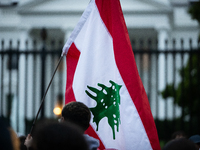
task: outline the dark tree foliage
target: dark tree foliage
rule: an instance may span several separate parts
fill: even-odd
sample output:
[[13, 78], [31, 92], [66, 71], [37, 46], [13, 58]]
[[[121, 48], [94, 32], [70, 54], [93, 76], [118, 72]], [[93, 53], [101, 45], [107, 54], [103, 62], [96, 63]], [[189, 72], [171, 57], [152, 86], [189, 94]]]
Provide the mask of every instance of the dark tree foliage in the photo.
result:
[[[165, 88], [161, 93], [163, 98], [168, 99], [166, 98], [172, 97], [174, 100], [174, 104], [176, 104], [182, 108], [182, 116], [179, 117], [181, 118], [176, 118], [173, 120], [155, 120], [157, 127], [159, 135], [159, 138], [165, 141], [169, 140], [173, 131], [176, 131], [181, 130], [185, 131], [188, 136], [190, 136], [194, 134], [200, 134], [200, 127], [199, 129], [200, 123], [200, 48], [190, 51], [188, 60], [185, 66], [177, 71], [179, 75], [181, 80], [180, 82], [175, 84], [175, 83], [168, 84]], [[188, 12], [191, 16], [192, 19], [197, 20], [199, 25], [200, 25], [200, 0], [196, 1], [194, 1], [190, 2], [190, 6], [189, 7]], [[199, 33], [198, 42], [200, 42], [200, 35]]]
[[197, 50], [195, 54], [191, 54], [186, 65], [186, 66], [179, 70], [179, 74], [182, 80], [181, 81], [176, 87], [174, 84], [175, 83], [169, 84], [168, 84], [162, 92], [163, 99], [164, 98], [173, 97], [174, 99], [174, 103], [183, 108], [183, 117], [187, 116], [187, 115], [195, 117], [196, 115], [196, 118], [199, 113], [200, 103], [200, 58], [200, 57], [198, 53], [199, 50]]
[[189, 8], [188, 12], [191, 16], [193, 20], [194, 19], [197, 20], [200, 25], [200, 0], [199, 1], [193, 2], [191, 2], [191, 4]]
[[[188, 13], [191, 15], [192, 19], [197, 20], [199, 25], [200, 25], [200, 0], [198, 1], [191, 2], [189, 9], [188, 8]], [[200, 39], [200, 33], [199, 35], [199, 41]]]
[[[183, 118], [186, 116], [198, 117], [200, 105], [200, 52], [199, 54], [200, 49], [199, 49], [194, 53], [195, 52], [191, 53], [190, 54], [187, 64], [183, 68], [179, 70], [179, 74], [182, 80], [178, 85], [179, 86], [175, 86], [174, 83], [170, 84], [168, 84], [162, 92], [163, 99], [164, 98], [173, 97], [174, 99], [174, 103], [179, 105], [179, 106], [183, 108], [183, 112], [182, 116]], [[198, 1], [192, 1], [190, 4], [188, 11], [192, 18], [193, 19], [197, 20], [200, 26], [200, 0]], [[199, 39], [200, 41], [200, 37], [199, 35]]]

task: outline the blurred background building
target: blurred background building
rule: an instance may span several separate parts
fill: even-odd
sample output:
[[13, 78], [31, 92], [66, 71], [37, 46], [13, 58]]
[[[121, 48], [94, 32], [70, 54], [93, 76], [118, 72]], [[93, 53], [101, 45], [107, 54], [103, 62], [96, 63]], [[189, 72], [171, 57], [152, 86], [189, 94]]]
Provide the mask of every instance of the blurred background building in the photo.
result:
[[[39, 107], [42, 96], [49, 82], [61, 53], [62, 47], [67, 40], [89, 2], [89, 0], [0, 0], [0, 53], [1, 58], [0, 63], [1, 67], [0, 74], [1, 81], [0, 92], [1, 97], [0, 106], [0, 111], [2, 116], [10, 118], [11, 126], [18, 132], [24, 134], [29, 132], [29, 126], [34, 118]], [[183, 108], [177, 103], [175, 103], [173, 97], [169, 97], [163, 98], [161, 91], [165, 90], [167, 85], [173, 82], [176, 87], [184, 79], [178, 74], [179, 70], [187, 65], [189, 57], [189, 51], [197, 49], [198, 47], [199, 26], [197, 21], [192, 19], [188, 11], [191, 1], [185, 0], [121, 0], [121, 4], [129, 34], [139, 72], [149, 99], [153, 115], [156, 120], [174, 120], [182, 117], [182, 121], [188, 121], [187, 116], [183, 117]], [[45, 101], [45, 105], [42, 112], [41, 117], [56, 118], [56, 116], [53, 112], [54, 107], [64, 101], [65, 86], [66, 80], [66, 71], [65, 62], [64, 60], [59, 68]]]

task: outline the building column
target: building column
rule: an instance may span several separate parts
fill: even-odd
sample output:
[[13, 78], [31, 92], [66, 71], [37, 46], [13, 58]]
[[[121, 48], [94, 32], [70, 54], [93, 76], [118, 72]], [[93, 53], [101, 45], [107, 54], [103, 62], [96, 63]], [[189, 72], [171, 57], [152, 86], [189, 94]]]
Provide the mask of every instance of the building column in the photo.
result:
[[[159, 60], [159, 69], [158, 67], [159, 71], [158, 69], [159, 73], [159, 90], [163, 90], [165, 87], [165, 69], [166, 71], [165, 64], [165, 56], [164, 54], [160, 54], [159, 58], [158, 62]], [[160, 51], [164, 51], [166, 48], [165, 41], [169, 39], [168, 30], [166, 29], [162, 29], [158, 30], [158, 50]]]
[[[17, 131], [22, 134], [25, 134], [25, 115], [27, 118], [28, 113], [31, 112], [32, 106], [30, 106], [30, 101], [32, 100], [32, 92], [30, 92], [30, 88], [32, 88], [32, 78], [28, 79], [30, 78], [27, 76], [26, 77], [26, 72], [30, 71], [31, 69], [26, 70], [26, 56], [24, 55], [20, 55], [18, 62], [18, 77], [20, 85], [18, 91], [19, 93], [14, 94], [16, 95], [15, 101], [13, 101], [12, 118], [13, 128]], [[20, 43], [19, 47], [19, 51], [25, 51], [27, 47], [26, 42], [27, 40], [28, 42], [29, 48], [30, 50], [30, 44], [32, 47], [32, 41], [30, 40], [29, 31], [30, 31], [29, 28], [25, 27], [21, 27], [19, 28], [18, 29], [18, 39]], [[29, 62], [30, 66], [32, 66], [32, 62]], [[28, 104], [25, 108], [25, 100], [27, 105]], [[29, 87], [24, 86], [26, 85], [29, 85]], [[28, 97], [27, 99], [25, 95], [29, 96]], [[29, 111], [25, 111], [25, 109], [27, 110], [31, 110]], [[27, 80], [27, 81], [25, 80], [26, 78]], [[28, 109], [26, 108], [27, 106], [28, 108]]]
[[[164, 53], [160, 53], [158, 56], [158, 61], [157, 59], [158, 67], [158, 82], [158, 86], [157, 88], [159, 92], [164, 90], [166, 86], [166, 68], [167, 70], [165, 63], [165, 55]], [[157, 46], [158, 51], [164, 51], [166, 50], [166, 46], [165, 41], [168, 40], [169, 40], [169, 29], [165, 27], [159, 27], [158, 29], [157, 27], [158, 35], [158, 48]], [[165, 119], [166, 115], [167, 117], [166, 110], [166, 105], [168, 105], [164, 99], [163, 99], [161, 94], [157, 93], [158, 94], [158, 102], [156, 110], [157, 108], [158, 110], [157, 115], [158, 119]], [[168, 109], [167, 112], [169, 111]]]

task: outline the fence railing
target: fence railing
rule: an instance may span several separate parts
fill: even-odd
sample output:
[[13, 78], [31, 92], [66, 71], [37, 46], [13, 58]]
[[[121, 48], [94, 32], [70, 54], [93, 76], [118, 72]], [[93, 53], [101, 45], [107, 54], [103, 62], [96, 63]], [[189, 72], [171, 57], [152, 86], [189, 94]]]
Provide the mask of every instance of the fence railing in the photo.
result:
[[[37, 48], [37, 43], [33, 42], [32, 48], [27, 48], [30, 47], [30, 43], [26, 42], [25, 50], [19, 50], [20, 45], [19, 41], [16, 48], [12, 48], [12, 42], [10, 42], [8, 47], [4, 49], [4, 40], [1, 44], [0, 57], [1, 55], [0, 62], [1, 67], [0, 74], [1, 81], [0, 82], [0, 94], [1, 92], [0, 111], [1, 115], [8, 119], [13, 127], [17, 132], [23, 133], [27, 133], [39, 108], [40, 103], [53, 72], [55, 68], [57, 62], [61, 54], [61, 47], [64, 45], [59, 41], [59, 46], [55, 47], [55, 43], [53, 40], [51, 44], [51, 49], [46, 49], [44, 44], [41, 48]], [[53, 113], [53, 109], [56, 102], [63, 99], [65, 91], [64, 92], [65, 82], [65, 77], [64, 60], [59, 67], [55, 78], [52, 84], [46, 97], [45, 103], [41, 111], [40, 117], [56, 118]]]
[[[142, 41], [140, 48], [136, 50], [133, 44], [133, 50], [138, 70], [148, 96], [152, 112], [157, 126], [159, 137], [162, 140], [168, 140], [174, 131], [181, 130], [185, 131], [188, 134], [200, 133], [200, 111], [198, 111], [200, 107], [200, 50], [196, 48], [194, 49], [191, 44], [189, 49], [185, 50], [182, 43], [181, 49], [176, 49], [174, 40], [170, 50], [168, 44], [170, 42], [166, 41], [166, 50], [160, 50], [153, 48], [152, 43], [148, 41], [149, 45], [145, 51], [142, 47]], [[0, 94], [1, 98], [0, 103], [0, 114], [9, 120], [11, 125], [16, 131], [24, 134], [28, 133], [40, 105], [42, 97], [50, 80], [60, 56], [63, 43], [58, 41], [57, 47], [55, 40], [47, 44], [43, 41], [39, 49], [35, 41], [31, 45], [26, 41], [24, 50], [20, 49], [20, 42], [18, 42], [14, 49], [11, 41], [7, 47], [4, 46], [4, 41], [1, 42], [0, 57]], [[45, 100], [45, 104], [41, 112], [40, 117], [51, 118], [56, 118], [56, 115], [52, 112], [56, 104], [64, 101], [65, 86], [66, 80], [66, 70], [65, 61], [62, 61], [50, 88]]]

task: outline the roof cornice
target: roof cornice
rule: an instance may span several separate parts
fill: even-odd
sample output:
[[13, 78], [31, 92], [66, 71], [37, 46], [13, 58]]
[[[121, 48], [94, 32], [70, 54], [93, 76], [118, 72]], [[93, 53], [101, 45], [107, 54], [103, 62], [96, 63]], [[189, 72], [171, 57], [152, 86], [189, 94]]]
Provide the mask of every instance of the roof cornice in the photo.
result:
[[139, 0], [137, 1], [143, 2], [150, 5], [154, 5], [156, 7], [166, 11], [171, 11], [171, 9], [170, 5], [168, 5], [164, 3], [159, 2], [154, 0]]

